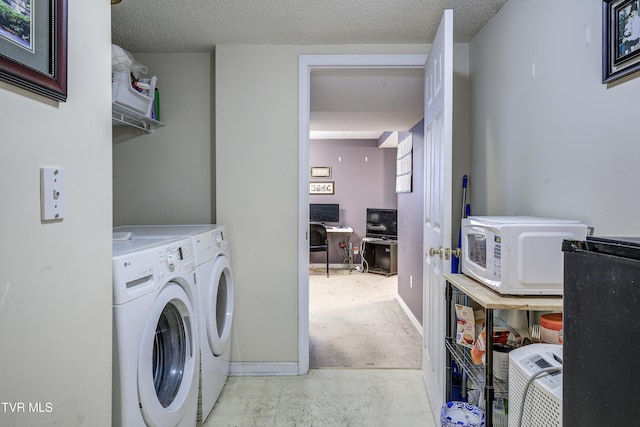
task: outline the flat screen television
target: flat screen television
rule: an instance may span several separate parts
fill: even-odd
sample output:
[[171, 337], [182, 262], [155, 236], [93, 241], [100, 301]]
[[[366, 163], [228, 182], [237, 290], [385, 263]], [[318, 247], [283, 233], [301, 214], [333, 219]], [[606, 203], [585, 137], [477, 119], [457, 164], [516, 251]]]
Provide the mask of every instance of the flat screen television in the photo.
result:
[[379, 238], [389, 240], [397, 240], [397, 209], [367, 208], [366, 215], [366, 237]]
[[339, 223], [339, 204], [317, 204], [313, 203], [309, 205], [310, 218], [310, 222], [329, 223]]

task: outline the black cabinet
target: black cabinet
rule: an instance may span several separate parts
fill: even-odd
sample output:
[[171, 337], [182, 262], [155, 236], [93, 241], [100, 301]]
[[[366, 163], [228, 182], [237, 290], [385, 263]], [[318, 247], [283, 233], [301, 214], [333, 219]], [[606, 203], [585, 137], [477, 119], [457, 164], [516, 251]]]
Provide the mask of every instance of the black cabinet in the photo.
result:
[[383, 274], [387, 276], [397, 274], [397, 240], [375, 240], [371, 241], [367, 241], [364, 243], [362, 255], [366, 264], [368, 269], [367, 271], [372, 273]]
[[564, 425], [568, 427], [613, 425], [620, 426], [638, 425], [638, 410], [635, 406], [635, 399], [640, 392], [640, 385], [637, 365], [640, 352], [640, 345], [637, 336], [640, 326], [638, 311], [640, 304], [640, 237], [621, 237], [617, 238], [587, 237], [586, 241], [567, 241], [563, 242], [564, 260], [564, 294], [565, 304], [564, 319], [563, 396], [562, 403]]

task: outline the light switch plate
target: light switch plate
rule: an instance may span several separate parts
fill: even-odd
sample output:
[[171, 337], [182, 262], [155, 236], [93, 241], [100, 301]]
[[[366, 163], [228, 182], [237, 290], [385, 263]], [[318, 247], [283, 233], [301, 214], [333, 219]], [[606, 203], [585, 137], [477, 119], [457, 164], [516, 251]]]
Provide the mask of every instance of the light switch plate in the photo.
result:
[[49, 221], [62, 220], [66, 215], [66, 174], [64, 168], [54, 167], [41, 167], [41, 219], [44, 221]]

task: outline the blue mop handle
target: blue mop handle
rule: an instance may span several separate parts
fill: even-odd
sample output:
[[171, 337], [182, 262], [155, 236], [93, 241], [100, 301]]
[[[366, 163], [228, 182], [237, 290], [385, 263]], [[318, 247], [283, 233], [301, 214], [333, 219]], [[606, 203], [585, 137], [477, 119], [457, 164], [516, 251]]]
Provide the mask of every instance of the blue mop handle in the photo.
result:
[[[468, 177], [466, 174], [463, 176], [462, 195], [462, 209], [461, 218], [465, 218], [466, 195], [466, 193], [468, 182]], [[452, 261], [451, 265], [452, 269], [452, 273], [461, 273], [460, 264], [460, 259], [456, 257], [452, 257]], [[461, 249], [461, 224], [459, 230], [458, 243], [457, 247]]]

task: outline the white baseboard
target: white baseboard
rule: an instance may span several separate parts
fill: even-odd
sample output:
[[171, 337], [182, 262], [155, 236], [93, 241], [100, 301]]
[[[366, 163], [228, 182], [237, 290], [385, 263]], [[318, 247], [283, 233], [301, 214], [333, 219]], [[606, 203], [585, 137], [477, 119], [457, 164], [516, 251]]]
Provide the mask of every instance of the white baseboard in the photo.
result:
[[420, 336], [424, 337], [423, 332], [423, 327], [405, 303], [403, 299], [398, 295], [396, 295], [396, 298], [400, 305], [403, 310], [408, 317], [410, 321], [416, 329], [420, 335]]
[[[342, 268], [346, 269], [348, 267], [344, 264], [340, 263], [330, 263], [329, 266], [330, 269], [338, 269]], [[312, 263], [308, 266], [311, 268], [318, 269], [324, 269], [326, 268], [326, 264], [322, 263]]]
[[231, 361], [229, 376], [287, 376], [298, 375], [298, 362], [235, 362]]

